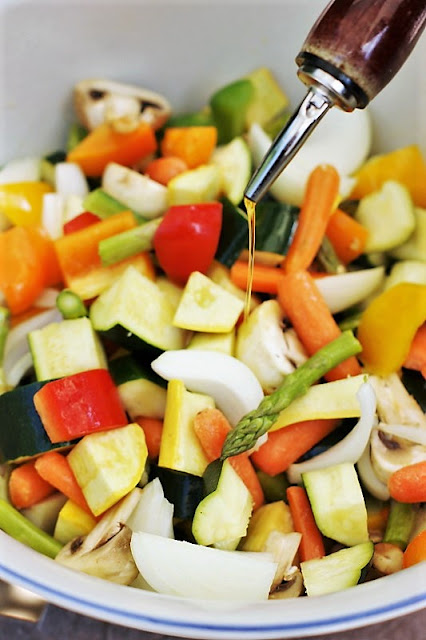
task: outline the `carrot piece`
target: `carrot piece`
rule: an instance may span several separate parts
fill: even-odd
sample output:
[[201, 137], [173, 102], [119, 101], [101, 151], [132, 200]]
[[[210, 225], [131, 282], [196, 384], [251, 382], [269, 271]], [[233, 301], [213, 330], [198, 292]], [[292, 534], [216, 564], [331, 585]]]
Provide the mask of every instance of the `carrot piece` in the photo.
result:
[[83, 140], [68, 153], [67, 161], [77, 163], [87, 176], [100, 177], [108, 163], [113, 162], [129, 167], [156, 150], [157, 144], [154, 131], [147, 123], [141, 122], [134, 131], [127, 133], [119, 133], [108, 123], [102, 124], [89, 133]]
[[340, 209], [336, 209], [332, 214], [326, 228], [326, 235], [332, 244], [335, 251], [341, 262], [345, 264], [349, 264], [363, 253], [368, 236], [368, 230], [352, 217]]
[[163, 421], [159, 419], [142, 416], [134, 418], [134, 421], [141, 426], [144, 432], [149, 457], [153, 459], [158, 458], [159, 454], [163, 427]]
[[284, 262], [283, 267], [286, 272], [304, 270], [309, 268], [319, 249], [322, 241], [339, 192], [339, 175], [336, 169], [330, 165], [323, 164], [316, 167], [309, 175], [295, 233]]
[[[276, 295], [278, 288], [278, 283], [283, 274], [281, 269], [255, 263], [253, 270], [253, 278], [252, 291], [258, 293], [266, 293]], [[241, 289], [245, 290], [247, 286], [248, 273], [249, 267], [248, 262], [242, 260], [238, 260], [230, 267], [230, 277], [232, 282]]]
[[149, 176], [152, 179], [166, 186], [171, 179], [185, 171], [189, 168], [185, 160], [179, 157], [170, 155], [166, 157], [160, 157], [155, 159], [149, 163], [145, 170], [145, 174]]
[[388, 481], [388, 486], [389, 492], [392, 498], [400, 502], [409, 503], [426, 502], [426, 461], [422, 461], [401, 468], [394, 472], [390, 477]]
[[35, 460], [31, 460], [13, 469], [10, 475], [8, 488], [11, 502], [15, 508], [20, 509], [29, 507], [39, 502], [55, 492], [55, 488], [40, 476], [35, 467]]
[[56, 451], [50, 451], [43, 454], [35, 460], [35, 468], [39, 476], [83, 509], [90, 514], [92, 514], [80, 487], [78, 484], [66, 457]]
[[[339, 336], [341, 332], [337, 324], [320, 293], [313, 277], [307, 271], [285, 272], [278, 284], [278, 300], [285, 313], [290, 320], [295, 330], [309, 355], [313, 355], [318, 350]], [[352, 356], [328, 372], [325, 376], [326, 381], [330, 381], [361, 374], [361, 368], [356, 358]]]
[[407, 546], [404, 552], [403, 557], [403, 568], [407, 568], [423, 561], [426, 561], [426, 530], [423, 530], [414, 537]]
[[337, 419], [313, 419], [292, 424], [275, 431], [269, 433], [267, 441], [256, 451], [250, 456], [256, 467], [269, 475], [274, 476], [287, 470], [289, 466], [297, 460], [319, 442], [335, 428], [338, 423]]
[[325, 551], [322, 535], [317, 526], [315, 520], [307, 494], [304, 488], [297, 486], [291, 486], [287, 488], [286, 493], [295, 530], [302, 534], [299, 550], [300, 561], [304, 561], [324, 557]]
[[[225, 416], [219, 409], [204, 409], [197, 414], [194, 420], [194, 429], [197, 436], [209, 461], [217, 460], [220, 457], [223, 445], [227, 434], [232, 428]], [[230, 463], [242, 480], [251, 494], [253, 501], [253, 509], [255, 510], [261, 506], [264, 502], [264, 496], [263, 491], [256, 473], [247, 453], [243, 453], [229, 458]]]
[[423, 377], [426, 378], [426, 323], [424, 323], [417, 331], [412, 342], [407, 356], [403, 364], [404, 367], [416, 370], [422, 373]]
[[65, 235], [55, 241], [55, 249], [63, 275], [65, 282], [68, 286], [71, 278], [88, 272], [94, 268], [101, 266], [101, 261], [98, 250], [99, 242], [104, 239], [137, 226], [136, 221], [131, 211], [122, 211], [107, 218], [97, 223], [93, 224], [71, 234]]
[[170, 127], [166, 129], [161, 144], [161, 152], [164, 157], [172, 156], [181, 158], [190, 170], [208, 162], [217, 142], [217, 128], [213, 126], [189, 126], [187, 127]]

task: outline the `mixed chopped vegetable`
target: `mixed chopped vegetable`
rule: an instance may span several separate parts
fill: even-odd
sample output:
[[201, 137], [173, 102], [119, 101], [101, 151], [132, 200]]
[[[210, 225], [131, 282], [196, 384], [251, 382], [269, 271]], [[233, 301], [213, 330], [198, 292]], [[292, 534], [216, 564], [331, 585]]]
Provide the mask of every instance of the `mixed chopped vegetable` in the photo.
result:
[[247, 218], [242, 201], [248, 178], [288, 116], [288, 99], [269, 69], [260, 68], [215, 91], [202, 111], [176, 114], [166, 97], [149, 90], [106, 80], [83, 80], [74, 87], [76, 121], [62, 150], [43, 156], [10, 160], [0, 171], [0, 529], [67, 567], [135, 588], [194, 598], [253, 601], [328, 594], [402, 570], [426, 559], [426, 162], [415, 144], [370, 158], [371, 128], [368, 111], [330, 114], [330, 129], [319, 128], [256, 209], [256, 245], [251, 301], [244, 307], [249, 274]]

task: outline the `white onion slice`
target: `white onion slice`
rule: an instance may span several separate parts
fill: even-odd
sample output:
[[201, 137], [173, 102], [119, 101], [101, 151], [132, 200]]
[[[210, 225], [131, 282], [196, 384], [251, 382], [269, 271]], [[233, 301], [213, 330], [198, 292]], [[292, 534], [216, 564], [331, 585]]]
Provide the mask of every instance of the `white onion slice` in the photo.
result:
[[6, 380], [8, 386], [13, 387], [17, 386], [25, 374], [31, 370], [33, 366], [33, 361], [31, 353], [28, 351], [20, 358], [9, 368], [7, 373]]
[[42, 225], [51, 239], [55, 240], [63, 235], [64, 202], [64, 197], [59, 193], [47, 193], [43, 195], [42, 208]]
[[3, 366], [6, 382], [12, 386], [9, 380], [10, 372], [15, 371], [15, 367], [20, 360], [28, 353], [30, 353], [27, 337], [30, 332], [41, 328], [53, 322], [59, 322], [63, 320], [61, 313], [55, 308], [46, 311], [36, 315], [21, 323], [9, 331], [6, 341], [5, 348]]
[[34, 306], [38, 308], [53, 309], [56, 305], [56, 299], [59, 293], [58, 289], [50, 288], [46, 288], [34, 302]]
[[302, 478], [303, 473], [314, 470], [321, 469], [343, 463], [356, 463], [362, 455], [369, 440], [372, 428], [376, 425], [377, 421], [376, 414], [376, 397], [372, 387], [368, 382], [364, 382], [356, 394], [359, 401], [361, 413], [360, 418], [357, 423], [348, 435], [335, 445], [326, 451], [310, 459], [303, 462], [290, 465], [287, 471], [288, 478], [292, 484], [300, 483]]
[[76, 195], [84, 198], [89, 192], [87, 180], [81, 168], [78, 164], [70, 162], [60, 162], [55, 165], [55, 186], [56, 192], [65, 197]]
[[5, 164], [0, 171], [0, 184], [27, 182], [39, 181], [41, 174], [41, 157], [25, 157], [13, 160]]
[[390, 494], [387, 485], [379, 479], [375, 472], [371, 462], [370, 449], [370, 445], [369, 442], [357, 463], [357, 468], [362, 484], [369, 492], [373, 496], [380, 500], [386, 501], [390, 498]]

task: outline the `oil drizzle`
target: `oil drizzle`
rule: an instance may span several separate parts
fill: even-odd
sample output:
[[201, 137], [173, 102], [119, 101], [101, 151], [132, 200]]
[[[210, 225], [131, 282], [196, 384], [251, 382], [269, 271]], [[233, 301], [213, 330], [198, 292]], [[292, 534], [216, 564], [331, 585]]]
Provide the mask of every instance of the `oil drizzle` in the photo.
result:
[[255, 202], [244, 196], [244, 203], [247, 215], [248, 229], [248, 238], [249, 242], [248, 247], [248, 252], [249, 256], [248, 261], [248, 268], [245, 299], [244, 316], [244, 321], [248, 318], [250, 311], [253, 280], [253, 276], [255, 253], [255, 210], [256, 206]]

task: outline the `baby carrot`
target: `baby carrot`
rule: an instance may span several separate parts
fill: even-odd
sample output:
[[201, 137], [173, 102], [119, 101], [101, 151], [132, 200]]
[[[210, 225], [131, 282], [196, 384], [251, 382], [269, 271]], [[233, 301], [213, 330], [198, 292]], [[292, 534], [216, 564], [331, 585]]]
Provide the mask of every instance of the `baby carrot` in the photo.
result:
[[335, 419], [313, 419], [292, 424], [275, 431], [269, 433], [267, 441], [256, 451], [250, 456], [255, 466], [269, 475], [274, 476], [287, 470], [289, 466], [297, 460], [333, 430], [339, 422]]
[[153, 160], [149, 163], [145, 170], [145, 174], [153, 180], [166, 186], [171, 179], [188, 169], [188, 165], [182, 158], [175, 156], [169, 156], [167, 157], [160, 157]]
[[163, 421], [160, 419], [142, 416], [138, 416], [134, 421], [141, 426], [144, 432], [149, 457], [152, 459], [158, 458], [159, 454], [163, 427]]
[[414, 537], [408, 545], [405, 550], [403, 556], [403, 568], [407, 568], [421, 562], [426, 561], [426, 530], [423, 530]]
[[[212, 461], [220, 457], [222, 449], [226, 436], [231, 429], [231, 426], [222, 412], [217, 409], [204, 409], [197, 414], [194, 420], [194, 429], [208, 459]], [[251, 462], [247, 454], [243, 453], [229, 458], [230, 463], [242, 480], [252, 495], [254, 511], [264, 503], [264, 494], [258, 478]]]
[[332, 214], [328, 222], [326, 229], [326, 235], [332, 244], [335, 251], [341, 262], [347, 264], [351, 262], [363, 253], [368, 235], [368, 230], [352, 217], [340, 209], [336, 209]]
[[[285, 313], [290, 320], [295, 330], [309, 355], [313, 354], [321, 348], [339, 336], [341, 332], [318, 289], [313, 277], [306, 271], [291, 271], [283, 274], [278, 285], [278, 300]], [[326, 380], [330, 381], [361, 374], [361, 368], [356, 358], [353, 356], [338, 365], [325, 375]]]
[[35, 467], [35, 461], [31, 460], [13, 469], [10, 475], [9, 482], [9, 494], [10, 500], [13, 506], [18, 509], [29, 507], [39, 502], [50, 495], [55, 492], [55, 488], [40, 476]]
[[401, 468], [394, 472], [390, 477], [388, 483], [388, 488], [392, 498], [400, 502], [411, 503], [426, 502], [426, 461], [422, 461]]
[[302, 534], [299, 549], [300, 560], [304, 561], [325, 556], [325, 550], [322, 536], [316, 524], [314, 516], [305, 489], [299, 486], [291, 486], [287, 488], [286, 493], [290, 509], [295, 530]]
[[323, 164], [316, 167], [309, 176], [307, 183], [295, 233], [283, 265], [285, 271], [290, 272], [308, 269], [315, 257], [319, 249], [336, 202], [339, 192], [339, 175], [336, 169], [331, 165]]
[[[258, 293], [266, 293], [275, 295], [277, 293], [278, 283], [283, 274], [282, 270], [278, 268], [254, 263], [253, 276], [252, 291]], [[235, 285], [244, 290], [246, 289], [249, 269], [248, 262], [242, 260], [238, 260], [231, 266], [230, 273], [230, 278]]]
[[35, 460], [35, 468], [39, 475], [43, 479], [62, 493], [87, 512], [92, 513], [77, 482], [66, 457], [55, 451], [50, 451], [43, 454]]

